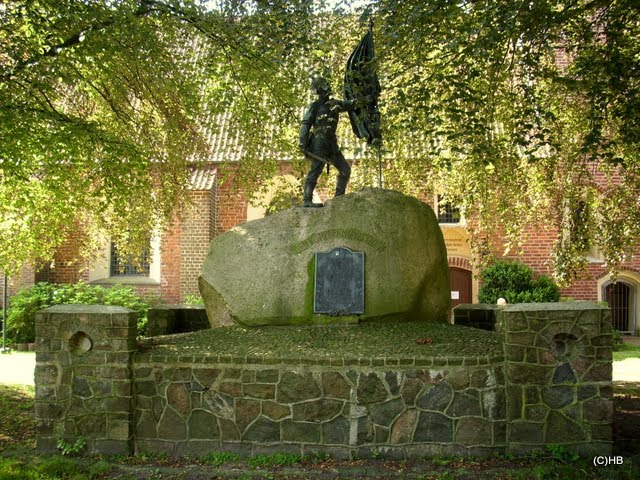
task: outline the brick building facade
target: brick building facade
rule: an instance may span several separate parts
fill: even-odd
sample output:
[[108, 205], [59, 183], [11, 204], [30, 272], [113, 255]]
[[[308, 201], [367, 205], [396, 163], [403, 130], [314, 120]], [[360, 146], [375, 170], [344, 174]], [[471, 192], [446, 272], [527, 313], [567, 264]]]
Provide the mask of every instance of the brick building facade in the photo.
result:
[[79, 235], [67, 240], [57, 251], [55, 257], [38, 269], [26, 265], [19, 274], [9, 279], [8, 294], [12, 297], [19, 289], [44, 281], [54, 283], [74, 283], [82, 281], [97, 285], [107, 286], [117, 284], [131, 285], [141, 294], [158, 298], [167, 303], [177, 303], [192, 295], [198, 295], [197, 279], [211, 240], [218, 234], [247, 220], [247, 202], [240, 193], [235, 192], [230, 182], [222, 183], [218, 181], [217, 166], [211, 165], [192, 174], [189, 196], [191, 207], [181, 218], [176, 217], [170, 229], [162, 234], [155, 234], [152, 238], [149, 259], [149, 275], [113, 275], [110, 270], [111, 242], [105, 238], [101, 257], [95, 260], [86, 261], [79, 257]]
[[[624, 263], [616, 279], [611, 277], [602, 258], [595, 252], [590, 252], [587, 258], [588, 266], [581, 276], [568, 287], [561, 289], [561, 297], [576, 300], [607, 301], [612, 310], [612, 318], [615, 328], [625, 333], [636, 334], [639, 327], [640, 309], [637, 298], [640, 291], [640, 252], [636, 253], [629, 262]], [[441, 224], [447, 246], [451, 276], [452, 304], [477, 302], [479, 285], [478, 277], [479, 271], [472, 263], [471, 251], [468, 245], [468, 234], [461, 224]], [[556, 228], [549, 226], [540, 228], [527, 227], [526, 240], [522, 247], [522, 255], [510, 256], [506, 258], [519, 261], [531, 267], [538, 274], [551, 275], [551, 253], [559, 233]], [[494, 238], [494, 254], [499, 255], [503, 238]]]

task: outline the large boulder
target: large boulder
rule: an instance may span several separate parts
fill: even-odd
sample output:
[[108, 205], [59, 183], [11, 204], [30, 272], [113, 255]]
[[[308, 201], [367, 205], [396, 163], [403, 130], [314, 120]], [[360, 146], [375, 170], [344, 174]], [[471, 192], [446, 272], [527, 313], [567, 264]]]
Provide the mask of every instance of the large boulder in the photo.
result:
[[[233, 323], [247, 326], [313, 323], [349, 323], [367, 320], [399, 320], [446, 321], [450, 307], [449, 274], [445, 244], [436, 216], [428, 205], [414, 198], [394, 191], [368, 188], [329, 200], [323, 208], [293, 208], [273, 214], [262, 219], [246, 222], [216, 237], [211, 243], [199, 281], [200, 289], [212, 327]], [[357, 252], [364, 252], [364, 314], [334, 316], [314, 314], [315, 253], [328, 251], [336, 247], [344, 247]]]

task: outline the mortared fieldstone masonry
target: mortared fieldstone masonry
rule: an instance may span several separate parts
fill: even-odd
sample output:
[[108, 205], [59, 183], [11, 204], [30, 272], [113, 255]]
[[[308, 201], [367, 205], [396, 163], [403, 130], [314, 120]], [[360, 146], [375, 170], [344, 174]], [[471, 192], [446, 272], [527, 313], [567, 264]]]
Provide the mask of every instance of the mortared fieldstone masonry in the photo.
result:
[[134, 446], [133, 411], [135, 400], [133, 396], [133, 355], [136, 350], [136, 313], [123, 307], [88, 305], [61, 305], [50, 307], [36, 315], [36, 365], [35, 374], [36, 396], [36, 416], [39, 433], [38, 448], [45, 450], [55, 450], [58, 439], [74, 439], [80, 436], [86, 438], [88, 451], [110, 454], [129, 454]]
[[305, 454], [321, 451], [339, 458], [376, 455], [398, 459], [440, 455], [476, 455], [529, 452], [550, 444], [564, 445], [582, 455], [610, 453], [612, 421], [611, 330], [608, 309], [590, 302], [511, 305], [497, 311], [496, 334], [504, 338], [503, 351], [472, 357], [396, 357], [392, 351], [385, 358], [296, 358], [284, 356], [220, 355], [206, 349], [197, 355], [140, 348], [136, 342], [135, 314], [119, 307], [69, 305], [52, 307], [37, 314], [36, 414], [39, 433], [38, 446], [40, 450], [55, 450], [58, 439], [73, 441], [81, 435], [87, 442], [87, 454], [166, 453], [172, 455], [202, 455], [215, 451], [234, 451], [245, 455], [278, 452]]

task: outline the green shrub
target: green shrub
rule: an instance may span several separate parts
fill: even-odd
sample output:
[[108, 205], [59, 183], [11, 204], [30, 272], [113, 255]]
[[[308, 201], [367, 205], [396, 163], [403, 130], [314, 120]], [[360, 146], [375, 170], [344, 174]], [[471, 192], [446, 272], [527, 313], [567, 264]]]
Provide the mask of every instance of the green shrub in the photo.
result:
[[25, 466], [21, 462], [16, 459], [10, 458], [4, 458], [0, 457], [0, 478], [4, 480], [25, 480]]
[[108, 288], [81, 283], [71, 284], [52, 284], [43, 282], [22, 290], [12, 297], [10, 301], [7, 319], [7, 335], [13, 343], [30, 343], [35, 341], [35, 315], [37, 311], [54, 305], [65, 304], [98, 304], [122, 306], [135, 311], [137, 315], [139, 333], [143, 334], [146, 327], [147, 313], [154, 299], [145, 299], [139, 296], [131, 287], [118, 285]]
[[624, 342], [622, 338], [622, 334], [617, 329], [613, 329], [612, 334], [612, 347], [613, 351], [619, 351], [623, 349], [624, 347]]
[[547, 444], [546, 447], [548, 453], [555, 459], [564, 462], [574, 462], [578, 460], [580, 456], [574, 452], [570, 452], [570, 451], [567, 447], [563, 445], [553, 444]]
[[109, 473], [113, 471], [113, 466], [108, 462], [104, 460], [100, 460], [95, 463], [89, 466], [87, 470], [88, 474], [91, 479], [95, 478], [102, 477]]
[[76, 455], [80, 453], [86, 448], [87, 444], [83, 436], [78, 436], [75, 441], [71, 442], [61, 438], [58, 440], [57, 445], [58, 450], [65, 456], [72, 456]]
[[189, 305], [203, 305], [204, 303], [203, 299], [202, 298], [199, 294], [193, 294], [189, 295], [186, 295], [184, 298], [183, 303]]
[[295, 454], [275, 453], [271, 455], [260, 454], [246, 458], [246, 464], [253, 468], [270, 468], [278, 466], [289, 466], [302, 462], [302, 456]]
[[552, 279], [546, 276], [535, 277], [531, 268], [519, 262], [504, 260], [495, 262], [481, 271], [481, 285], [478, 295], [480, 303], [490, 303], [495, 304], [499, 298], [503, 298], [509, 303], [525, 303], [556, 302], [560, 300], [559, 288]]
[[213, 452], [209, 454], [202, 458], [202, 461], [212, 466], [217, 468], [224, 464], [231, 463], [238, 463], [241, 459], [240, 455], [231, 452], [223, 451], [219, 452]]

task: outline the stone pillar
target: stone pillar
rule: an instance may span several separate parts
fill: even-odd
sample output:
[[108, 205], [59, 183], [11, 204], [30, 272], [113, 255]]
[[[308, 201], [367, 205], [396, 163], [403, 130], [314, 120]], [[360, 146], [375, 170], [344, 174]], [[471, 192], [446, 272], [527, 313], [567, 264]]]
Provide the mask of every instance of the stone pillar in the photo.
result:
[[71, 444], [81, 437], [86, 441], [86, 454], [132, 454], [133, 435], [132, 420], [133, 405], [132, 388], [132, 355], [136, 348], [136, 313], [123, 307], [91, 305], [59, 305], [38, 312], [36, 316], [36, 367], [35, 374], [36, 396], [36, 417], [38, 432], [38, 449], [46, 451], [54, 451], [58, 441], [62, 439]]
[[507, 435], [507, 451], [517, 454], [539, 449], [547, 445], [562, 445], [573, 451], [585, 455], [605, 455], [611, 453], [612, 439], [612, 330], [609, 309], [592, 302], [567, 302], [540, 304], [520, 304], [508, 306], [497, 312], [505, 340], [507, 407], [508, 426]]

